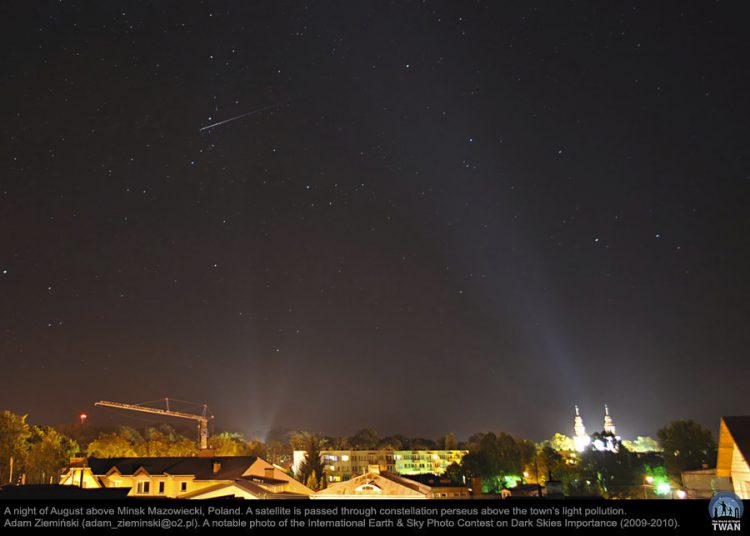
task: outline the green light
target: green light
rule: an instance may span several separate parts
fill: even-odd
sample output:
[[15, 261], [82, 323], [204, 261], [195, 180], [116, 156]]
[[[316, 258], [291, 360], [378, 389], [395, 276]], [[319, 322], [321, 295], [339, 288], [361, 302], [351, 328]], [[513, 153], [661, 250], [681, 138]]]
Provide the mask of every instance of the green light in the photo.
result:
[[655, 484], [655, 493], [658, 495], [666, 495], [670, 493], [671, 493], [671, 485], [667, 482], [661, 481]]
[[517, 475], [505, 475], [503, 478], [505, 485], [506, 488], [513, 488], [517, 486], [520, 481], [522, 481], [522, 477], [521, 477]]

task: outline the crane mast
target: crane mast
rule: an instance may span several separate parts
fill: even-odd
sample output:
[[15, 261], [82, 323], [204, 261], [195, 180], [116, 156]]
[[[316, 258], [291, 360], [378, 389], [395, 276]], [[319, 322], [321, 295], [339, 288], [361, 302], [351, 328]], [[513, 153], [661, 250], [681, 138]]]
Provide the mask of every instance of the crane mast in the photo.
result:
[[167, 410], [134, 404], [106, 401], [98, 401], [93, 405], [148, 413], [171, 417], [182, 418], [197, 421], [197, 426], [199, 435], [200, 449], [205, 451], [208, 447], [207, 443], [208, 435], [208, 425], [207, 406], [203, 404], [203, 415], [198, 415], [177, 411], [173, 411], [169, 409], [169, 399], [165, 398]]

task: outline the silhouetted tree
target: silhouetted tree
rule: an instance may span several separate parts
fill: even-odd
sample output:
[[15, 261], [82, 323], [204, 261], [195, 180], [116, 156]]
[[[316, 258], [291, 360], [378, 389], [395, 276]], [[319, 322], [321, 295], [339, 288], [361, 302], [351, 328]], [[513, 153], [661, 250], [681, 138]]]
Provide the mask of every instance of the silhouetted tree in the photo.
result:
[[355, 450], [372, 450], [377, 448], [378, 442], [378, 434], [373, 429], [365, 428], [360, 430], [353, 436], [350, 439], [351, 448]]
[[[602, 495], [606, 497], [617, 496], [621, 490], [625, 490], [630, 486], [639, 485], [642, 481], [641, 466], [637, 461], [637, 457], [626, 449], [621, 447], [614, 435], [604, 432], [592, 433], [592, 445], [580, 456], [579, 469], [582, 480], [596, 483]], [[614, 450], [598, 450], [593, 444], [600, 440], [604, 445], [611, 444]]]
[[716, 445], [711, 432], [692, 420], [677, 420], [658, 430], [657, 436], [662, 447], [666, 467], [670, 475], [677, 480], [681, 480], [681, 471], [699, 469], [705, 464], [710, 468], [716, 464]]
[[279, 440], [275, 439], [270, 441], [267, 445], [266, 452], [266, 460], [273, 464], [281, 464], [283, 459], [288, 455], [288, 450]]
[[415, 438], [411, 441], [410, 450], [435, 450], [439, 447], [434, 440], [426, 438]]
[[516, 441], [519, 452], [521, 469], [535, 475], [537, 451], [537, 446], [533, 441], [526, 439], [518, 439]]
[[313, 434], [307, 434], [303, 445], [306, 452], [304, 458], [300, 464], [297, 477], [301, 482], [308, 482], [312, 476], [315, 480], [316, 487], [307, 486], [313, 489], [318, 489], [318, 482], [326, 477], [323, 463], [321, 458], [320, 447], [320, 440]]
[[389, 436], [382, 439], [378, 442], [377, 449], [394, 450], [403, 450], [403, 446], [400, 438], [395, 436]]
[[443, 439], [443, 449], [448, 450], [456, 450], [458, 447], [458, 443], [455, 436], [454, 432], [449, 432]]
[[442, 476], [450, 481], [455, 484], [463, 484], [465, 475], [462, 466], [455, 462], [452, 462], [446, 469]]

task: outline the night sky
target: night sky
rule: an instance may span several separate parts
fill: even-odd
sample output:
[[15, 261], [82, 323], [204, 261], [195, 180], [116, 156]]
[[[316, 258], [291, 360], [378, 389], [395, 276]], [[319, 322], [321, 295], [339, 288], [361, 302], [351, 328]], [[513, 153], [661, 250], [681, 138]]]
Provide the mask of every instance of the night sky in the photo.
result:
[[606, 402], [623, 437], [651, 434], [674, 418], [693, 418], [717, 431], [721, 415], [748, 414], [750, 170], [750, 42], [743, 2], [359, 2], [125, 2], [15, 1], [1, 6], [2, 75], [0, 83], [0, 407], [28, 414], [34, 423], [71, 423], [85, 410], [97, 424], [135, 424], [91, 405], [99, 399], [136, 403], [167, 396], [209, 404], [220, 428], [262, 434], [277, 426], [348, 435], [367, 425], [383, 434], [436, 437], [452, 430], [461, 439], [476, 431], [505, 431], [538, 440], [572, 430], [573, 405], [579, 403], [588, 431], [600, 431]]

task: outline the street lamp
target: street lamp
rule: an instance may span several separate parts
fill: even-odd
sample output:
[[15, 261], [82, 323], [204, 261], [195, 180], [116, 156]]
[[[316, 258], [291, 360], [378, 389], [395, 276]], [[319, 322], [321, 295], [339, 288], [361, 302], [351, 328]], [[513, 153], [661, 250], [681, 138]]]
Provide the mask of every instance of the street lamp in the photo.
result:
[[645, 477], [643, 487], [643, 499], [647, 499], [647, 490], [648, 486], [653, 488], [654, 477], [649, 475]]

